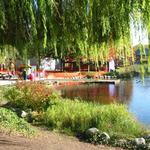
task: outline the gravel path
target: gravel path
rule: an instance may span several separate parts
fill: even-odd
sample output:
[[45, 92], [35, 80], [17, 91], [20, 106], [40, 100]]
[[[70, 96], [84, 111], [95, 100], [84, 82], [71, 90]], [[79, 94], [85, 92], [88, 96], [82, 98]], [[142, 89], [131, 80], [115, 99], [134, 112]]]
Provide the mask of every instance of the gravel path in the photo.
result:
[[82, 142], [81, 142], [77, 139], [73, 137], [57, 134], [52, 132], [48, 132], [42, 131], [42, 135], [41, 133], [38, 137], [34, 138], [31, 139], [17, 136], [9, 135], [4, 134], [0, 133], [0, 150], [123, 150], [120, 148], [113, 148], [101, 145], [96, 146], [94, 145]]
[[10, 85], [16, 83], [16, 80], [4, 80], [0, 79], [0, 86], [6, 85]]

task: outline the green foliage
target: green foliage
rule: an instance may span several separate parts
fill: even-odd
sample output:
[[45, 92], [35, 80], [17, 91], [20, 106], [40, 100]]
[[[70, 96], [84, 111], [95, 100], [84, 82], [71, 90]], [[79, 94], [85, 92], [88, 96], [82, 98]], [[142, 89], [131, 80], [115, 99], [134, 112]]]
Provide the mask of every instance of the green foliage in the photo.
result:
[[63, 100], [62, 100], [49, 107], [44, 116], [45, 122], [47, 126], [53, 129], [56, 129], [64, 132], [68, 132], [77, 134], [82, 133], [91, 127], [95, 127], [99, 129], [100, 131], [104, 131], [110, 134], [111, 135], [117, 135], [121, 137], [126, 136], [130, 137], [131, 136], [139, 136], [139, 135], [144, 133], [144, 129], [139, 125], [133, 117], [127, 110], [123, 105], [112, 104], [108, 106], [82, 102], [77, 101]]
[[2, 63], [2, 64], [6, 63], [6, 62], [9, 58], [16, 59], [16, 55], [17, 57], [18, 52], [16, 48], [10, 45], [0, 45], [0, 63]]
[[136, 64], [132, 65], [118, 68], [116, 70], [117, 74], [118, 73], [117, 77], [122, 78], [131, 78], [135, 76], [140, 75], [140, 77], [144, 82], [144, 79], [145, 77], [150, 75], [149, 70], [149, 65], [147, 64]]
[[141, 22], [143, 23], [143, 27], [147, 28], [149, 33], [150, 29], [150, 13], [149, 9], [150, 4], [150, 0], [135, 1], [127, 0], [104, 0], [106, 1], [98, 0], [81, 0], [83, 1], [77, 0], [26, 0], [22, 1], [18, 0], [12, 0], [8, 1], [4, 0], [0, 0], [0, 45], [11, 45], [17, 49], [22, 56], [26, 54], [27, 56], [34, 52], [35, 56], [44, 56], [47, 54], [64, 59], [66, 57], [72, 57], [77, 59], [84, 58], [93, 59], [96, 63], [99, 60], [103, 61], [108, 59], [110, 53], [110, 49], [114, 49], [117, 56], [127, 57], [132, 55], [130, 50], [131, 46], [130, 35], [130, 22], [134, 20], [134, 24], [137, 25]]
[[54, 96], [54, 94], [52, 94], [52, 89], [44, 85], [37, 82], [18, 82], [14, 87], [8, 88], [4, 94], [5, 99], [6, 98], [10, 105], [11, 106], [19, 108], [23, 110], [27, 110], [30, 109], [34, 111], [34, 110], [38, 111], [42, 111], [42, 110], [46, 109], [46, 108], [50, 102], [50, 101]]
[[3, 108], [0, 107], [0, 131], [3, 132], [10, 133], [21, 134], [26, 136], [30, 136], [35, 134], [36, 132], [36, 130], [30, 126], [27, 122], [20, 118], [13, 112], [7, 109]]
[[5, 24], [5, 18], [4, 7], [4, 3], [5, 2], [1, 1], [0, 6], [0, 29], [3, 29]]
[[115, 71], [112, 71], [105, 74], [106, 76], [115, 77], [113, 78], [117, 77], [118, 79], [119, 75], [119, 72]]
[[6, 86], [0, 86], [0, 106], [1, 104], [1, 103], [5, 102], [4, 94], [4, 90], [5, 92], [7, 88]]

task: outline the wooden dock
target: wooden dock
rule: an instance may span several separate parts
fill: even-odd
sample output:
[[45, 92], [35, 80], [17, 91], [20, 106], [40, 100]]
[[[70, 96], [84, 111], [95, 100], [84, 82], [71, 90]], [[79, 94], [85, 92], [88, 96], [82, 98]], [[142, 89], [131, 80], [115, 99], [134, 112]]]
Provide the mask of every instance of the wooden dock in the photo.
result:
[[[69, 83], [69, 82], [72, 83], [106, 83], [110, 84], [109, 83], [118, 85], [120, 83], [120, 79], [88, 79], [84, 78], [80, 79], [58, 79], [54, 78], [56, 79], [45, 79], [37, 80], [40, 82], [53, 85], [54, 84]], [[17, 79], [10, 79], [8, 80], [0, 80], [0, 86], [3, 85], [11, 85], [16, 83]], [[22, 80], [19, 81], [22, 82]], [[28, 79], [27, 81], [29, 81]]]
[[117, 84], [116, 85], [120, 83], [120, 79], [48, 79], [44, 80], [44, 82], [59, 83], [57, 84], [62, 83], [72, 82], [87, 83], [108, 83], [109, 85], [109, 83], [113, 84]]

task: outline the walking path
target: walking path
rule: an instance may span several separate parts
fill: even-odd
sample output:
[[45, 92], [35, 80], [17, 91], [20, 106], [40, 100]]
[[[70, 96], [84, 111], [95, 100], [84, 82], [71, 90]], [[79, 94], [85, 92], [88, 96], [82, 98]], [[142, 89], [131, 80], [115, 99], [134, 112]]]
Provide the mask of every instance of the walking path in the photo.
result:
[[5, 85], [10, 85], [16, 83], [16, 80], [11, 79], [7, 80], [2, 80], [1, 78], [0, 82], [0, 86]]
[[57, 134], [52, 132], [45, 131], [43, 132], [42, 130], [42, 134], [39, 136], [35, 138], [29, 139], [31, 138], [27, 138], [16, 136], [11, 136], [0, 133], [0, 150], [123, 150], [120, 148], [114, 148], [102, 145], [97, 145], [97, 146], [87, 143], [81, 142], [77, 139], [73, 137], [62, 135]]

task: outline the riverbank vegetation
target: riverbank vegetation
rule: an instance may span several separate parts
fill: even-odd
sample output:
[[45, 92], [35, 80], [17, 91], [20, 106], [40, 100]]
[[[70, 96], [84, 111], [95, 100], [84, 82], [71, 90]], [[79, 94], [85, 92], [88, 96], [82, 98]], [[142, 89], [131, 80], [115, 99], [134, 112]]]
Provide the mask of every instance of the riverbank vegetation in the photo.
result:
[[0, 132], [3, 132], [7, 134], [17, 134], [29, 137], [36, 135], [37, 133], [36, 129], [32, 127], [29, 123], [22, 118], [19, 117], [16, 112], [14, 108], [12, 107], [10, 107], [6, 106], [8, 101], [7, 102], [7, 98], [5, 96], [5, 92], [10, 91], [10, 89], [13, 87], [7, 86], [0, 86]]
[[15, 112], [14, 112], [11, 110], [4, 108], [0, 107], [0, 132], [3, 132], [9, 134], [7, 133], [12, 134], [18, 134], [22, 135], [27, 136], [27, 137], [32, 136], [36, 134], [36, 130], [28, 123], [23, 119], [18, 117]]
[[67, 132], [75, 134], [83, 133], [88, 129], [92, 127], [95, 127], [110, 134], [111, 135], [116, 135], [122, 137], [132, 137], [139, 136], [144, 133], [144, 128], [141, 127], [137, 122], [133, 116], [128, 112], [126, 107], [122, 105], [115, 104], [107, 105], [101, 105], [77, 101], [79, 100], [72, 101], [68, 99], [63, 99], [56, 102], [51, 106], [48, 108], [43, 117], [44, 117], [44, 121], [48, 127], [67, 133]]
[[[18, 83], [12, 87], [10, 87], [4, 92], [4, 96], [7, 100], [7, 104], [4, 105], [5, 109], [3, 108], [0, 109], [1, 113], [0, 114], [3, 122], [2, 125], [4, 124], [6, 119], [7, 123], [5, 127], [7, 128], [7, 124], [8, 124], [11, 130], [15, 125], [14, 131], [26, 132], [26, 129], [30, 134], [35, 132], [31, 129], [29, 127], [25, 121], [19, 118], [19, 117], [23, 117], [27, 121], [35, 125], [43, 125], [47, 127], [51, 130], [71, 135], [83, 137], [86, 140], [85, 134], [88, 129], [93, 127], [98, 129], [102, 132], [107, 132], [111, 138], [120, 139], [132, 139], [136, 137], [140, 137], [147, 134], [148, 130], [135, 119], [133, 115], [128, 112], [126, 106], [118, 104], [105, 105], [101, 105], [96, 103], [92, 103], [84, 102], [77, 100], [63, 99], [58, 94], [54, 93], [52, 89], [43, 84], [39, 83], [32, 83], [30, 84], [26, 82], [24, 83]], [[23, 111], [27, 113], [23, 116], [19, 112]], [[49, 90], [50, 92], [46, 94], [45, 90]], [[9, 111], [13, 110], [14, 112]], [[7, 108], [11, 110], [7, 110]], [[17, 117], [16, 114], [19, 116]]]
[[47, 108], [45, 107], [48, 107], [52, 94], [53, 96], [54, 91], [49, 87], [45, 85], [41, 84], [37, 82], [17, 82], [15, 86], [9, 87], [8, 90], [5, 91], [3, 95], [4, 95], [5, 99], [7, 99], [9, 106], [22, 109], [23, 110], [27, 110], [38, 111], [38, 112], [43, 110]]
[[[138, 76], [142, 79], [141, 80], [145, 81], [144, 80], [144, 78], [148, 76], [150, 76], [150, 74], [149, 65], [147, 64], [133, 64], [135, 65], [131, 65], [117, 68], [116, 71], [118, 79], [119, 78], [126, 79], [128, 79]], [[107, 74], [113, 74], [113, 72], [111, 73], [111, 72]]]

